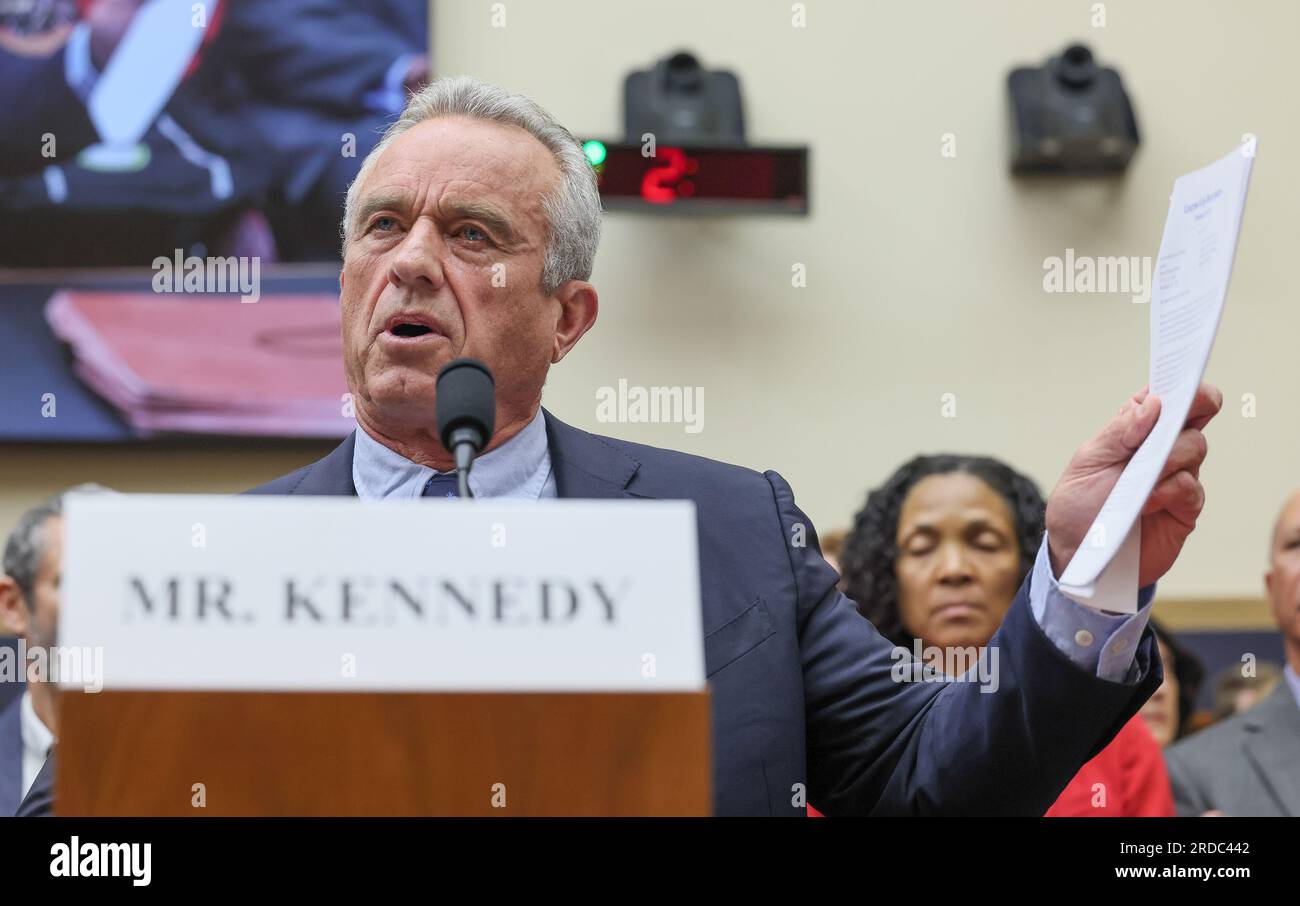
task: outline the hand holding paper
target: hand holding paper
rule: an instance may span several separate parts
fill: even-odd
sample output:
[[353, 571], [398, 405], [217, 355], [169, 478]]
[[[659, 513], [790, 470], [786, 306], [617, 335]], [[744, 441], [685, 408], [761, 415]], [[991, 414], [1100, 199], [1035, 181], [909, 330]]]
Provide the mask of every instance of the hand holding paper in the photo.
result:
[[[1062, 576], [1134, 454], [1155, 427], [1160, 413], [1160, 401], [1145, 388], [1129, 400], [1100, 432], [1078, 449], [1049, 498], [1046, 515], [1050, 559], [1054, 575]], [[1155, 582], [1171, 567], [1192, 530], [1206, 498], [1198, 474], [1209, 448], [1202, 430], [1222, 406], [1222, 393], [1213, 385], [1200, 384], [1186, 419], [1141, 515], [1141, 539], [1138, 587]]]
[[1253, 141], [1210, 165], [1176, 179], [1161, 242], [1151, 303], [1149, 384], [1125, 405], [1107, 427], [1077, 452], [1053, 494], [1046, 515], [1051, 564], [1062, 591], [1075, 600], [1103, 610], [1135, 612], [1138, 589], [1155, 581], [1172, 566], [1205, 501], [1198, 472], [1207, 450], [1201, 430], [1220, 409], [1223, 397], [1215, 387], [1201, 383], [1221, 317], [1231, 274], [1255, 152]]

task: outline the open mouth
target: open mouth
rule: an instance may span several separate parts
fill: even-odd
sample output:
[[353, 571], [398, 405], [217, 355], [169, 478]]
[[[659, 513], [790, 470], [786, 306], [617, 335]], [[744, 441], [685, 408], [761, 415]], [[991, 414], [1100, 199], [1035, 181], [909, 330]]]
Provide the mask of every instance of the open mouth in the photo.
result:
[[414, 323], [400, 323], [393, 326], [390, 331], [393, 335], [405, 338], [412, 338], [427, 335], [433, 332], [431, 328], [426, 325]]
[[397, 339], [413, 340], [438, 335], [438, 331], [430, 319], [419, 313], [412, 312], [395, 314], [386, 323], [385, 333], [391, 337]]

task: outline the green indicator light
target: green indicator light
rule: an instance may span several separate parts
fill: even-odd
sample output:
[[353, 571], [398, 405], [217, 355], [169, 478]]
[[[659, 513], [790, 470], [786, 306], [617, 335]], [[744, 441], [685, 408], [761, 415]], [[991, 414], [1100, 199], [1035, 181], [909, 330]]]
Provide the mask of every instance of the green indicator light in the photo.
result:
[[585, 154], [589, 162], [593, 166], [598, 166], [605, 161], [607, 154], [606, 146], [602, 142], [595, 140], [590, 140], [584, 143], [583, 148]]

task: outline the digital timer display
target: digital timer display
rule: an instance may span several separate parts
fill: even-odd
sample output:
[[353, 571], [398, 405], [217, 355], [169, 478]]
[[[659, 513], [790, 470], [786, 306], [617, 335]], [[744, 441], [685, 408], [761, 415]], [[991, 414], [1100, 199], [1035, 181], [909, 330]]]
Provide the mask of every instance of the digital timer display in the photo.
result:
[[807, 172], [808, 168], [808, 148], [747, 147], [743, 148], [657, 146], [654, 156], [645, 156], [641, 144], [610, 143], [591, 140], [583, 146], [597, 174], [602, 201], [607, 210], [655, 210], [708, 213], [767, 213], [806, 214], [808, 210]]

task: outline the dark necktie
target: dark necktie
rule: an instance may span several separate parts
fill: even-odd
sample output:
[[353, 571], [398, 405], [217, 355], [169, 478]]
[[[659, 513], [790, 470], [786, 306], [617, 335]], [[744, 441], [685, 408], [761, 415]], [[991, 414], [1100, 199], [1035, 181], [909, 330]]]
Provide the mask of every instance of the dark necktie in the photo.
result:
[[458, 498], [458, 479], [455, 473], [436, 474], [427, 481], [422, 492], [422, 497], [448, 498]]

